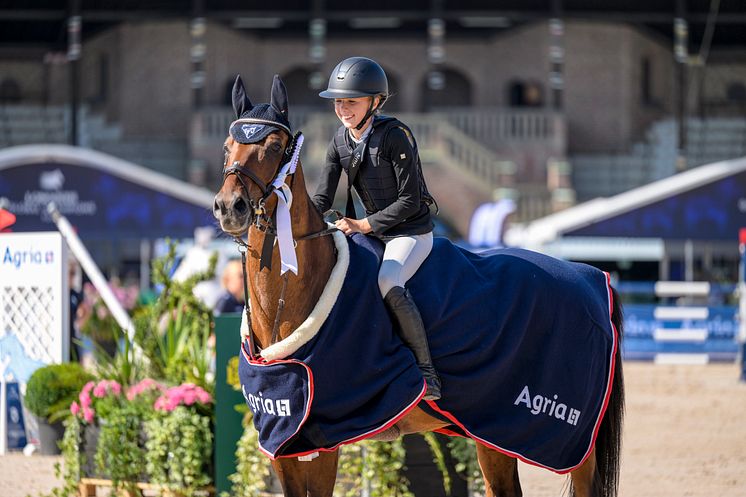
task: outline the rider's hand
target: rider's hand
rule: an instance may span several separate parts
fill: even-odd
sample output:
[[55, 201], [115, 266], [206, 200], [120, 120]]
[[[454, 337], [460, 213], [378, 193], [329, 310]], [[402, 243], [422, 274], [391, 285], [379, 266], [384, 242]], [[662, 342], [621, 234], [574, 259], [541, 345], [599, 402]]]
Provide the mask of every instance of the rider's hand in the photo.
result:
[[365, 234], [373, 231], [366, 217], [360, 220], [344, 217], [335, 222], [335, 226], [346, 235], [350, 235], [353, 233], [357, 232]]

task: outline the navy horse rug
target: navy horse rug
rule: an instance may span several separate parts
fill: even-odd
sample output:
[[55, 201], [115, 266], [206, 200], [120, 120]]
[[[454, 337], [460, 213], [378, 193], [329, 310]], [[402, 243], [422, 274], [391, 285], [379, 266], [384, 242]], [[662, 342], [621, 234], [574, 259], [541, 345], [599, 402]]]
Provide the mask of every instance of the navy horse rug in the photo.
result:
[[[611, 391], [617, 335], [610, 318], [612, 306], [608, 275], [588, 265], [568, 262], [520, 249], [502, 249], [474, 255], [444, 239], [436, 238], [431, 254], [407, 285], [421, 312], [427, 330], [433, 361], [442, 381], [442, 400], [421, 403], [421, 407], [453, 424], [444, 433], [463, 435], [523, 461], [565, 474], [578, 466], [590, 455]], [[383, 246], [377, 239], [360, 235], [348, 237], [335, 232], [338, 258], [326, 288], [310, 317], [289, 337], [261, 351], [261, 357], [252, 358], [244, 344], [239, 370], [244, 395], [253, 412], [261, 450], [272, 458], [300, 456], [368, 438], [388, 428], [421, 402], [425, 388], [413, 355], [396, 335], [376, 283]]]

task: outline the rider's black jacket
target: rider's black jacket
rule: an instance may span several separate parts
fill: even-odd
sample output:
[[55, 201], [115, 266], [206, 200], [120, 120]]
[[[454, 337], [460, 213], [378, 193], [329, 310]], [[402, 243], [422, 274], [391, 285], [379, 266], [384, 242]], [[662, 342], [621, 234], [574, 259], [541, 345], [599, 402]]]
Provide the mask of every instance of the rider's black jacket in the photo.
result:
[[[377, 164], [371, 159], [370, 154], [366, 153], [353, 185], [365, 208], [367, 218], [375, 236], [387, 237], [424, 234], [432, 231], [433, 227], [430, 210], [421, 197], [420, 181], [414, 149], [404, 131], [396, 126], [377, 126], [381, 120], [376, 117], [371, 135], [368, 139], [369, 143], [380, 143]], [[326, 164], [320, 178], [320, 183], [312, 200], [320, 212], [324, 212], [332, 206], [342, 170], [347, 172], [348, 160], [344, 160], [352, 155], [355, 145], [349, 137], [349, 132], [344, 131], [345, 140], [332, 139], [327, 150]], [[375, 133], [386, 133], [383, 137], [372, 135]]]

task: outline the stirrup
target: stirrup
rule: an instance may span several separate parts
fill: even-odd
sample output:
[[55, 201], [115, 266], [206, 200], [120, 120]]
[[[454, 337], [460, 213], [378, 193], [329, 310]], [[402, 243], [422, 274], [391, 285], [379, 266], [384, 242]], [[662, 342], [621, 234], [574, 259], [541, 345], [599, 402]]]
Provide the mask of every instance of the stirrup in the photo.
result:
[[439, 400], [441, 397], [441, 387], [439, 378], [437, 376], [433, 377], [425, 377], [426, 387], [426, 392], [424, 396], [423, 395], [423, 400], [430, 401]]

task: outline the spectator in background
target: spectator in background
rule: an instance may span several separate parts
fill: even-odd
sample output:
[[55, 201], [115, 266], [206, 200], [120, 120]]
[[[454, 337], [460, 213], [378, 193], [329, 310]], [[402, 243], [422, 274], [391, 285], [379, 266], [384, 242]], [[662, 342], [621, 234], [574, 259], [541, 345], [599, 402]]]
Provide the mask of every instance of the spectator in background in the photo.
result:
[[216, 275], [221, 274], [221, 270], [224, 266], [226, 258], [221, 251], [211, 248], [210, 245], [214, 238], [215, 230], [211, 227], [199, 227], [194, 229], [194, 245], [189, 248], [172, 275], [174, 281], [182, 282], [196, 273], [203, 272], [208, 269], [210, 258], [217, 252], [218, 259], [216, 265], [214, 278], [198, 282], [193, 289], [194, 295], [198, 298], [209, 308], [215, 308], [217, 297], [220, 293], [220, 284]]
[[70, 306], [69, 321], [69, 349], [71, 361], [79, 362], [83, 363], [83, 350], [78, 342], [82, 339], [78, 324], [78, 310], [83, 299], [83, 277], [82, 270], [78, 262], [73, 256], [68, 257], [68, 273], [69, 291], [70, 297], [69, 302]]
[[497, 248], [505, 246], [504, 235], [509, 225], [512, 216], [516, 210], [516, 204], [513, 198], [512, 190], [498, 189], [493, 192], [493, 202], [482, 204], [477, 208], [471, 218], [468, 237], [469, 244], [474, 248]]
[[244, 306], [244, 284], [243, 269], [240, 260], [235, 259], [228, 261], [222, 273], [221, 280], [221, 284], [223, 291], [214, 307], [214, 314], [219, 315], [225, 313], [243, 312]]

